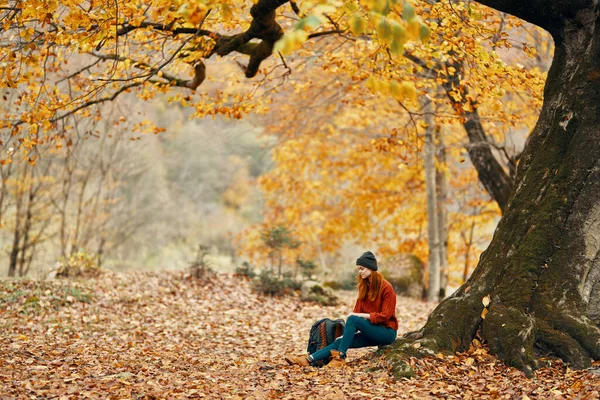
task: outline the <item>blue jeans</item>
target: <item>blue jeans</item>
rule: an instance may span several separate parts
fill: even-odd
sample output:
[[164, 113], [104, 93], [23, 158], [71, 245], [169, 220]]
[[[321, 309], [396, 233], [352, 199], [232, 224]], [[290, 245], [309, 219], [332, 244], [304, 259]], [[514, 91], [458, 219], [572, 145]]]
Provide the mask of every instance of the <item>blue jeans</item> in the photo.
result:
[[356, 316], [349, 316], [346, 322], [342, 337], [337, 339], [331, 344], [312, 354], [314, 362], [331, 358], [331, 350], [336, 350], [345, 355], [349, 348], [358, 348], [381, 345], [387, 345], [392, 343], [396, 340], [397, 331], [391, 328], [388, 328], [382, 325], [374, 325], [367, 319]]

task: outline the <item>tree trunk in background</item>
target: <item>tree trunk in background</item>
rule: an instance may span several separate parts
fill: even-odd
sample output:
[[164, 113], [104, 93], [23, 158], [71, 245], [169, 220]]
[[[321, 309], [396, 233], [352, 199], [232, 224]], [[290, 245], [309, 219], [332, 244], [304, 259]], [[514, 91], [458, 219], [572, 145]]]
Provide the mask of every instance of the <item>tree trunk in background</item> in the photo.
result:
[[18, 270], [18, 276], [23, 277], [27, 272], [26, 265], [27, 259], [26, 255], [30, 245], [30, 236], [32, 228], [33, 212], [33, 206], [36, 199], [36, 194], [37, 190], [35, 189], [33, 179], [34, 179], [33, 168], [30, 168], [29, 191], [27, 198], [23, 229], [23, 235], [20, 247], [20, 256]]
[[7, 185], [6, 182], [11, 174], [12, 170], [12, 163], [7, 164], [9, 165], [4, 166], [0, 165], [0, 229], [3, 225], [3, 218], [5, 209], [7, 206], [6, 201], [8, 197]]
[[[554, 1], [550, 7], [546, 1], [519, 2], [510, 0], [488, 0], [480, 2], [525, 19], [550, 31], [555, 39], [555, 55], [546, 83], [542, 111], [523, 153], [517, 170], [516, 183], [490, 245], [482, 254], [475, 270], [467, 282], [433, 311], [421, 331], [409, 334], [394, 345], [400, 350], [418, 339], [421, 352], [467, 349], [478, 329], [489, 345], [490, 351], [530, 376], [539, 356], [554, 354], [578, 368], [589, 367], [591, 359], [600, 359], [600, 330], [597, 325], [600, 311], [600, 162], [600, 6], [596, 3]], [[485, 319], [483, 300], [491, 299]]]
[[[17, 225], [14, 231], [12, 248], [10, 254], [9, 258], [9, 262], [8, 277], [12, 277], [16, 276], [19, 251], [20, 237], [20, 227], [21, 226]], [[17, 217], [16, 221], [18, 225], [19, 220]]]
[[426, 115], [425, 119], [427, 124], [425, 135], [425, 147], [424, 156], [427, 202], [428, 228], [429, 264], [429, 272], [428, 301], [438, 301], [440, 289], [440, 273], [439, 250], [437, 214], [436, 181], [435, 152], [434, 133], [435, 127], [433, 117], [433, 103], [431, 99], [427, 98], [424, 108]]
[[440, 285], [439, 298], [442, 299], [446, 297], [449, 270], [447, 253], [448, 243], [447, 209], [446, 205], [448, 193], [448, 188], [445, 167], [446, 169], [446, 159], [445, 146], [441, 132], [440, 126], [436, 126], [435, 133], [437, 152], [437, 158], [439, 166], [436, 170], [437, 207], [438, 240], [439, 242], [438, 248], [439, 252], [440, 274]]
[[[24, 195], [24, 190], [20, 184], [15, 190], [15, 222], [12, 247], [9, 257], [9, 263], [8, 276], [12, 277], [16, 276], [21, 242], [21, 229], [23, 201]], [[21, 172], [20, 178], [18, 178], [21, 183], [24, 183], [26, 174], [27, 166]]]

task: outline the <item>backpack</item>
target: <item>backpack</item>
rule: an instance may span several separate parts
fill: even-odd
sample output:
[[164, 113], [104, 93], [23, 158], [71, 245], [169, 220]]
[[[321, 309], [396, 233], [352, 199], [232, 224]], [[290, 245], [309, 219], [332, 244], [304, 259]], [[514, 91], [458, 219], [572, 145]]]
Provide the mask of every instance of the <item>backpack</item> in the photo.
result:
[[[340, 319], [332, 320], [328, 318], [317, 320], [311, 327], [309, 337], [307, 351], [309, 355], [310, 355], [327, 346], [334, 342], [338, 337], [342, 336], [345, 325], [344, 320]], [[322, 360], [315, 363], [316, 366], [321, 367], [327, 364], [330, 360]]]

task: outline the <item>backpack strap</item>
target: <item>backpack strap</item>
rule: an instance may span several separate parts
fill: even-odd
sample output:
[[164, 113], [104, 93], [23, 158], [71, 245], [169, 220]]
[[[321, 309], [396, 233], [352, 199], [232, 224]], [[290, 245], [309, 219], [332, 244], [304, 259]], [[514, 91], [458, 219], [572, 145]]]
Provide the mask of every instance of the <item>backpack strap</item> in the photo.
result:
[[324, 322], [320, 324], [321, 342], [319, 346], [319, 350], [327, 346], [327, 340], [326, 327], [326, 323]]

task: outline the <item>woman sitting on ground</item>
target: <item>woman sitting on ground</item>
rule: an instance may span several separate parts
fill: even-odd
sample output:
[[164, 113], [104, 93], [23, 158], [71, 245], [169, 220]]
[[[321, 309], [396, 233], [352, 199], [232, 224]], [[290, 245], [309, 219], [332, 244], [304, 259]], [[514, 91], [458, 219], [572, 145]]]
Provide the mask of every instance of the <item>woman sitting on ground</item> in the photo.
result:
[[330, 367], [340, 367], [344, 365], [347, 349], [390, 344], [394, 342], [397, 334], [398, 324], [395, 314], [396, 295], [392, 286], [377, 270], [377, 260], [372, 252], [366, 251], [356, 262], [358, 273], [357, 279], [359, 293], [353, 311], [347, 319], [343, 334], [328, 346], [308, 356], [289, 356], [285, 358], [288, 363], [304, 366], [312, 365], [318, 361], [331, 358]]

